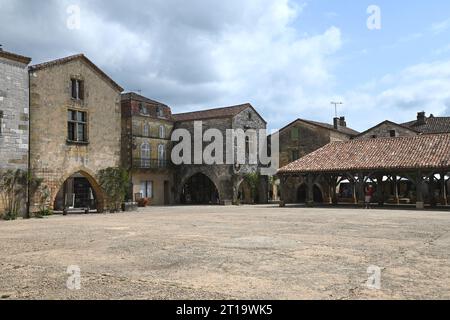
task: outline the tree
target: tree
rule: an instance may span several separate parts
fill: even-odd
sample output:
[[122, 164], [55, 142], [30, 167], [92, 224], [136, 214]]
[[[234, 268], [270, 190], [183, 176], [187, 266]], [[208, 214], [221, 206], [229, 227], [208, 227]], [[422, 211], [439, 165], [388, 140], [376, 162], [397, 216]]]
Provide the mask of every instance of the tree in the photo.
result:
[[106, 196], [106, 201], [108, 210], [115, 212], [119, 211], [125, 199], [129, 185], [129, 177], [128, 173], [125, 169], [121, 168], [106, 168], [108, 169], [101, 170], [98, 174], [98, 178], [100, 186], [103, 190]]
[[244, 179], [248, 184], [250, 188], [251, 192], [252, 199], [257, 203], [259, 185], [260, 181], [260, 174], [258, 173], [250, 173], [246, 175]]
[[[42, 179], [38, 179], [33, 176], [24, 170], [19, 169], [17, 170], [8, 170], [0, 172], [0, 196], [5, 208], [4, 211], [4, 218], [8, 220], [15, 220], [22, 209], [23, 209], [28, 197], [32, 198], [42, 182]], [[29, 214], [27, 211], [25, 218], [29, 218]]]

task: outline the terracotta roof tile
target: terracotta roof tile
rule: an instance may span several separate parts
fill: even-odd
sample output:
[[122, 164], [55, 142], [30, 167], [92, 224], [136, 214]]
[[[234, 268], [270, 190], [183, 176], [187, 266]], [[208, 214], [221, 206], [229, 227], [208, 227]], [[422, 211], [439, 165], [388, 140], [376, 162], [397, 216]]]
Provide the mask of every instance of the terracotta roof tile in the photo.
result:
[[191, 121], [211, 119], [226, 118], [231, 118], [237, 115], [246, 109], [251, 108], [256, 111], [251, 104], [247, 103], [245, 104], [239, 105], [221, 108], [210, 109], [185, 113], [174, 114], [173, 117], [174, 121], [179, 122]]
[[385, 138], [365, 140], [352, 140], [348, 142], [337, 142], [331, 143], [316, 151], [280, 169], [278, 174], [333, 172], [352, 171], [391, 170], [440, 168], [450, 169], [450, 134], [439, 134], [437, 135], [426, 135], [409, 137], [391, 138]]
[[446, 133], [450, 133], [450, 117], [429, 117], [425, 119], [426, 123], [422, 124], [417, 121], [413, 121], [402, 124], [402, 125], [407, 127], [425, 134]]

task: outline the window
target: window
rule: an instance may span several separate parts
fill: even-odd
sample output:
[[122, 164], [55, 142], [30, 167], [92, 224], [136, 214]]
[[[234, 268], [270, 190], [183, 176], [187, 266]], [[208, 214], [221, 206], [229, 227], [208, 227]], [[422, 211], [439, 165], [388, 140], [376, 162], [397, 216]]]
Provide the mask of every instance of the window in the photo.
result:
[[143, 198], [153, 198], [153, 181], [142, 181], [141, 184], [141, 188], [140, 192]]
[[248, 120], [252, 120], [252, 114], [250, 111], [248, 114]]
[[78, 100], [84, 100], [84, 81], [75, 79], [72, 79], [71, 82], [71, 95], [73, 99]]
[[146, 142], [141, 145], [141, 165], [143, 168], [147, 168], [150, 167], [151, 157], [151, 151], [150, 144]]
[[291, 139], [295, 141], [299, 139], [299, 128], [292, 128], [291, 131]]
[[299, 150], [292, 150], [292, 161], [295, 161], [299, 159], [300, 158], [299, 154]]
[[148, 115], [148, 108], [142, 103], [140, 103], [139, 106], [139, 112], [144, 115]]
[[148, 137], [149, 135], [149, 125], [148, 123], [144, 123], [143, 128], [143, 135]]
[[68, 140], [71, 142], [88, 142], [87, 131], [87, 113], [79, 111], [72, 110], [68, 110]]
[[390, 137], [397, 137], [397, 135], [396, 130], [390, 130], [389, 133], [390, 133]]
[[377, 137], [377, 135], [372, 135], [371, 137], [372, 139], [376, 139]]
[[157, 117], [163, 118], [164, 116], [164, 111], [162, 107], [157, 107]]
[[165, 152], [166, 154], [165, 145], [160, 144], [158, 147], [158, 159], [159, 167], [164, 167], [165, 165]]
[[3, 119], [4, 115], [2, 110], [0, 110], [0, 134], [2, 133], [3, 121]]
[[159, 129], [159, 135], [160, 139], [165, 139], [165, 128], [164, 126], [160, 126]]

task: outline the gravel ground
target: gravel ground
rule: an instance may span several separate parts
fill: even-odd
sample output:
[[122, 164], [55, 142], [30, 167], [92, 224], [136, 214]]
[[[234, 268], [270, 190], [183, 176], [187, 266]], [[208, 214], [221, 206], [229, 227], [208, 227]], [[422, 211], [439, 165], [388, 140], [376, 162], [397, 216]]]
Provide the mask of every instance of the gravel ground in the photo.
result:
[[[150, 208], [134, 213], [99, 215], [74, 215], [8, 222], [0, 222], [0, 299], [433, 299], [450, 299], [450, 212], [428, 212], [393, 210], [279, 208], [275, 206], [205, 207], [172, 207]], [[78, 265], [81, 271], [81, 290], [68, 290], [66, 283], [69, 276], [66, 272], [69, 265]], [[371, 265], [381, 268], [381, 290], [367, 289], [368, 269]]]

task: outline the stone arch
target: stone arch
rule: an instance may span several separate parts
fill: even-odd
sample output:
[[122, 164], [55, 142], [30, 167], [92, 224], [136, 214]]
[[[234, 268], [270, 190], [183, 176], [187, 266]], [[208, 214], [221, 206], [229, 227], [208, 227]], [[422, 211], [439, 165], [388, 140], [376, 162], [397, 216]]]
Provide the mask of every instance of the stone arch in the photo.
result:
[[177, 202], [182, 203], [182, 196], [183, 190], [186, 185], [189, 181], [191, 179], [196, 176], [201, 175], [202, 175], [209, 179], [216, 190], [217, 191], [218, 201], [220, 204], [220, 201], [224, 199], [224, 192], [220, 185], [218, 177], [205, 171], [200, 169], [201, 170], [195, 170], [187, 172], [180, 181], [180, 184], [178, 185], [177, 192]]
[[71, 177], [77, 174], [79, 174], [86, 178], [92, 188], [94, 193], [95, 193], [97, 206], [96, 207], [97, 211], [100, 213], [104, 211], [105, 203], [105, 196], [104, 192], [97, 181], [93, 172], [86, 168], [77, 168], [66, 174], [57, 181], [55, 189], [51, 191], [51, 205], [53, 209], [54, 204], [57, 196], [59, 192], [64, 186], [65, 182]]

